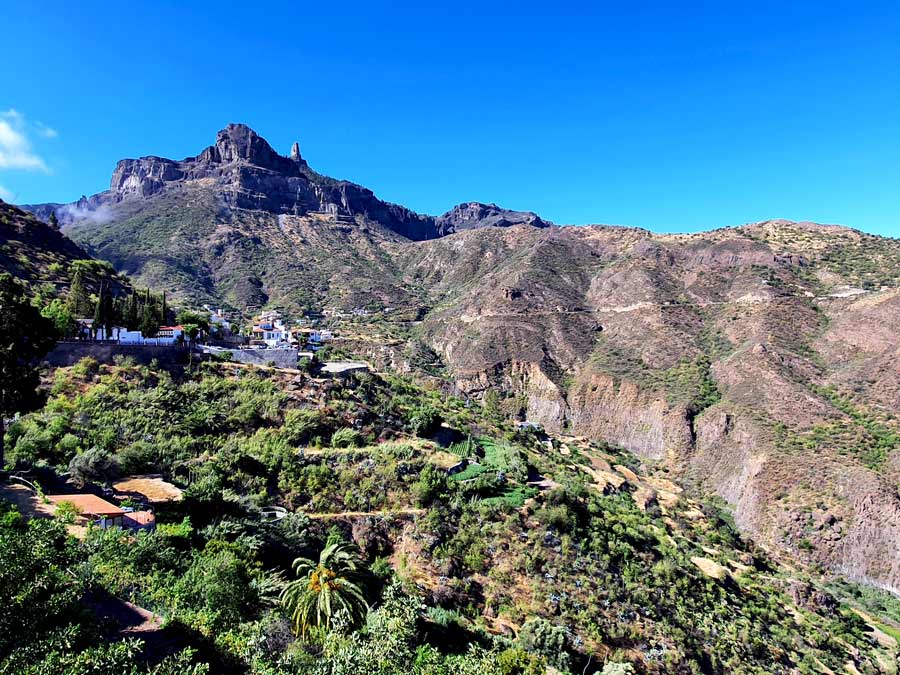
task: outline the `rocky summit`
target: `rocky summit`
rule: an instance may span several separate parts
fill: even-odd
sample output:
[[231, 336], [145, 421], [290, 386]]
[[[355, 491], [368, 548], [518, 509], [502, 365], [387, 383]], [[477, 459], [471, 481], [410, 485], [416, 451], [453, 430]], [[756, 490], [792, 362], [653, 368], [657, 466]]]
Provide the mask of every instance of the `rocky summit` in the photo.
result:
[[703, 493], [717, 495], [733, 509], [738, 525], [765, 546], [800, 563], [900, 592], [900, 450], [898, 346], [893, 330], [900, 325], [900, 242], [841, 227], [775, 220], [692, 235], [661, 235], [634, 228], [554, 225], [532, 213], [467, 202], [436, 218], [382, 201], [363, 186], [318, 175], [301, 156], [298, 144], [284, 157], [245, 125], [229, 125], [197, 156], [179, 162], [150, 156], [118, 163], [108, 190], [73, 204], [30, 206], [37, 215], [56, 214], [73, 240], [143, 284], [167, 290], [176, 301], [221, 303], [243, 313], [266, 307], [297, 313], [325, 308], [395, 310], [402, 342], [369, 344], [367, 355], [391, 369], [442, 374], [460, 394], [479, 400], [498, 392], [505, 413], [553, 431], [615, 443]]
[[171, 193], [199, 186], [214, 194], [224, 208], [254, 210], [283, 215], [327, 214], [339, 220], [361, 219], [413, 240], [430, 239], [462, 229], [492, 225], [532, 224], [543, 226], [547, 224], [534, 214], [503, 210], [495, 205], [465, 204], [440, 217], [420, 215], [398, 205], [379, 200], [372, 191], [351, 182], [333, 179], [317, 174], [300, 155], [299, 143], [294, 143], [288, 157], [278, 154], [267, 141], [246, 125], [230, 124], [217, 134], [215, 143], [196, 156], [178, 161], [153, 156], [121, 160], [113, 172], [109, 190], [69, 205], [50, 204], [27, 207], [43, 217], [55, 210], [63, 225], [72, 225], [87, 220], [106, 219], [106, 212], [131, 199], [147, 199], [164, 192]]

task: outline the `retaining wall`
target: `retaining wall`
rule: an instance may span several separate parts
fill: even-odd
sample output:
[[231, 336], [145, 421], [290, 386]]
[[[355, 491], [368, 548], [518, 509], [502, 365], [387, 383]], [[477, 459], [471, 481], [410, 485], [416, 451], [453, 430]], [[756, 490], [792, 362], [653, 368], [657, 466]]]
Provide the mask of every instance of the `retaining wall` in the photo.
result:
[[189, 350], [184, 346], [124, 345], [112, 342], [62, 342], [57, 344], [55, 348], [44, 357], [43, 362], [52, 367], [63, 367], [73, 365], [83, 358], [90, 357], [104, 364], [113, 364], [115, 356], [130, 357], [136, 362], [143, 365], [147, 365], [155, 359], [163, 369], [183, 365], [188, 362]]

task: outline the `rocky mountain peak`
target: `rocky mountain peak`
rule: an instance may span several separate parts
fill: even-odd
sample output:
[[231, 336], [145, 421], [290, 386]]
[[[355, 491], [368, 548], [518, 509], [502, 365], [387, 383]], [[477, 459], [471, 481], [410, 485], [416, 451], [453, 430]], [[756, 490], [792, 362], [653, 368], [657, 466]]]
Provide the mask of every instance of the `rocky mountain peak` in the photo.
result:
[[530, 225], [541, 228], [551, 225], [533, 213], [503, 209], [494, 204], [471, 202], [460, 204], [440, 218], [416, 213], [402, 206], [382, 201], [369, 189], [351, 182], [325, 177], [312, 170], [301, 155], [298, 141], [293, 143], [288, 156], [281, 155], [261, 136], [245, 124], [231, 123], [217, 133], [215, 142], [196, 156], [178, 161], [157, 156], [147, 156], [119, 161], [112, 175], [109, 190], [81, 200], [76, 204], [37, 204], [27, 208], [46, 217], [52, 210], [65, 226], [87, 220], [93, 221], [100, 210], [117, 209], [119, 203], [132, 204], [154, 197], [161, 192], [179, 193], [188, 190], [204, 190], [214, 195], [225, 207], [292, 215], [331, 214], [335, 220], [348, 223], [361, 219], [413, 240], [431, 239], [462, 230], [494, 226]]
[[476, 202], [464, 202], [454, 207], [436, 220], [440, 229], [444, 233], [489, 226], [504, 227], [516, 225], [530, 225], [536, 227], [547, 227], [553, 225], [548, 221], [543, 220], [536, 213], [525, 211], [516, 211], [504, 209], [493, 203], [487, 204]]
[[271, 147], [267, 141], [246, 125], [231, 123], [217, 133], [216, 142], [201, 153], [197, 160], [206, 162], [227, 164], [234, 162], [243, 161], [253, 165], [276, 170], [285, 169], [285, 158], [281, 156]]

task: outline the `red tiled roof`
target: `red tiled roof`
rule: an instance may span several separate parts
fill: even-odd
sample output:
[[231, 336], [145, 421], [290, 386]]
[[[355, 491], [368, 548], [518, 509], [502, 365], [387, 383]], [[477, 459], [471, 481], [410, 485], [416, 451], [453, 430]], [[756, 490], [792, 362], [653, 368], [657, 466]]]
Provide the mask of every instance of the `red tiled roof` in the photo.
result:
[[52, 502], [57, 505], [63, 502], [69, 502], [75, 505], [84, 516], [94, 516], [117, 517], [125, 513], [122, 509], [92, 494], [70, 494], [68, 495], [48, 495], [47, 498]]

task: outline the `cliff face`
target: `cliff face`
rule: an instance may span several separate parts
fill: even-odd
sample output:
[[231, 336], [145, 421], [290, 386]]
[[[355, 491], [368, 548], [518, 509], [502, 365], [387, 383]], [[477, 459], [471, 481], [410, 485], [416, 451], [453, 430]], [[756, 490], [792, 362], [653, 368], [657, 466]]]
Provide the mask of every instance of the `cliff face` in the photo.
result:
[[45, 218], [55, 211], [64, 227], [97, 221], [100, 213], [104, 222], [121, 218], [123, 214], [117, 207], [123, 200], [147, 200], [165, 191], [176, 192], [199, 188], [220, 201], [225, 208], [250, 210], [276, 214], [306, 215], [312, 213], [323, 213], [343, 222], [364, 221], [412, 240], [427, 240], [463, 229], [521, 224], [543, 227], [549, 225], [533, 213], [509, 211], [493, 205], [466, 203], [439, 217], [418, 214], [404, 207], [379, 200], [371, 190], [351, 182], [329, 178], [316, 173], [301, 156], [298, 143], [294, 143], [289, 156], [281, 156], [257, 133], [244, 124], [230, 124], [217, 134], [215, 143], [196, 156], [179, 161], [154, 156], [120, 160], [114, 169], [108, 191], [68, 204], [40, 204], [23, 207]]
[[[660, 236], [641, 231], [606, 228], [513, 229], [502, 232], [466, 232], [411, 248], [403, 262], [440, 297], [440, 310], [426, 317], [422, 332], [451, 368], [461, 389], [476, 397], [491, 387], [508, 393], [522, 415], [551, 429], [607, 440], [663, 465], [698, 489], [718, 494], [733, 505], [738, 524], [766, 545], [855, 578], [896, 590], [900, 587], [898, 468], [900, 464], [900, 429], [897, 424], [898, 348], [891, 327], [900, 325], [900, 292], [881, 286], [896, 283], [894, 261], [900, 253], [900, 242], [863, 236], [848, 230], [781, 221], [691, 236]], [[874, 279], [869, 257], [887, 261], [886, 275]], [[478, 275], [478, 282], [469, 284], [456, 275]], [[837, 258], [834, 238], [844, 246]]]

